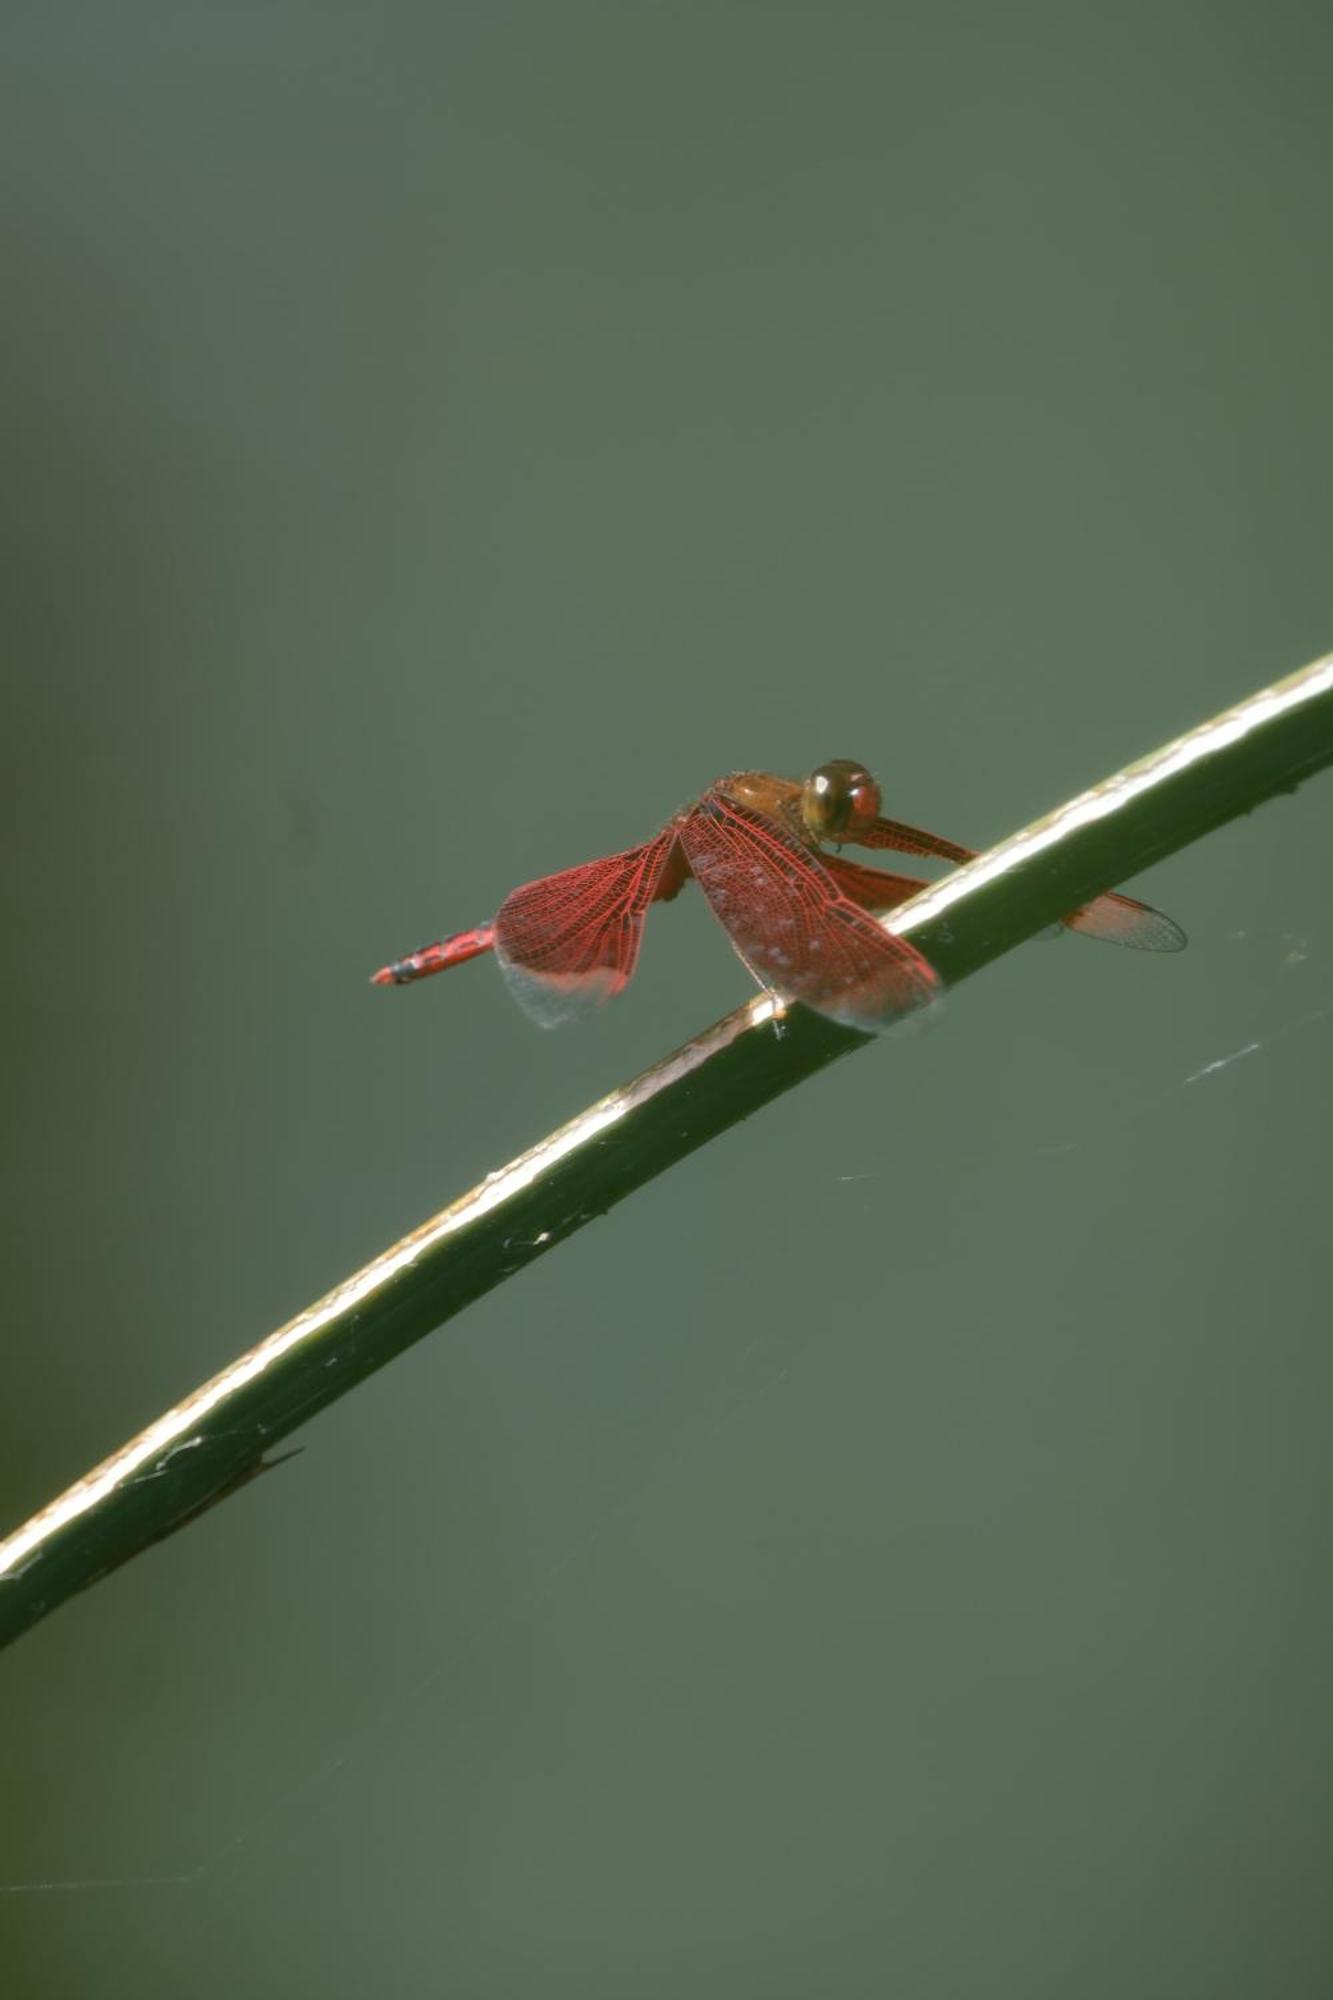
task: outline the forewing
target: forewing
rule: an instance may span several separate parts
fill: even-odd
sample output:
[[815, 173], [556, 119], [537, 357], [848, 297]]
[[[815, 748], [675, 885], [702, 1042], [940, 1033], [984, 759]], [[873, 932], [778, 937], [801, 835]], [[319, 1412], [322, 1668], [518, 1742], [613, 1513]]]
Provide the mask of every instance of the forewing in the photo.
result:
[[841, 891], [862, 908], [871, 911], [885, 911], [896, 907], [931, 885], [924, 879], [899, 875], [848, 861], [843, 856], [820, 852], [820, 864], [831, 875]]
[[619, 992], [631, 978], [638, 955], [645, 914], [656, 893], [675, 835], [669, 828], [648, 844], [523, 885], [505, 899], [494, 922], [494, 950], [511, 990], [524, 1009], [545, 1026], [556, 1026]]
[[1137, 949], [1159, 951], [1176, 951], [1184, 948], [1187, 942], [1184, 931], [1168, 917], [1154, 908], [1128, 897], [1112, 892], [1101, 895], [1062, 920], [1067, 927], [1080, 933]]
[[[1171, 951], [1183, 949], [1187, 941], [1184, 931], [1163, 913], [1134, 899], [1109, 891], [1062, 919], [1066, 927], [1086, 935], [1142, 950]], [[975, 858], [975, 851], [906, 824], [879, 818], [858, 841], [871, 848], [889, 848], [902, 852], [935, 856], [959, 866]]]
[[850, 838], [858, 845], [874, 849], [889, 849], [912, 854], [938, 857], [959, 865], [975, 858], [976, 852], [920, 829], [881, 817], [875, 819], [867, 830]]
[[821, 855], [812, 853], [773, 821], [711, 791], [682, 822], [679, 837], [696, 878], [742, 959], [763, 984], [848, 1026], [872, 1033], [935, 997], [940, 983], [927, 961], [909, 945], [886, 932], [852, 897], [842, 891]]

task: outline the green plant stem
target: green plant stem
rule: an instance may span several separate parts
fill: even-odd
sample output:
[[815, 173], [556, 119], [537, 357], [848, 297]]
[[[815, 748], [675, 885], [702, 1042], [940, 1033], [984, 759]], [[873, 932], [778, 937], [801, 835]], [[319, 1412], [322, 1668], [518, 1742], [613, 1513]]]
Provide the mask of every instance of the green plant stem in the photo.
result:
[[[301, 1424], [416, 1341], [670, 1166], [819, 1069], [871, 1041], [796, 1007], [775, 1024], [769, 999], [761, 997], [727, 1017], [472, 1190], [212, 1378], [0, 1543], [0, 1644], [19, 1635], [69, 1596], [184, 1523], [266, 1466], [265, 1454]], [[913, 940], [951, 986], [1077, 906], [1333, 761], [1333, 658], [1332, 654], [1130, 767], [984, 854], [893, 913], [888, 927]]]

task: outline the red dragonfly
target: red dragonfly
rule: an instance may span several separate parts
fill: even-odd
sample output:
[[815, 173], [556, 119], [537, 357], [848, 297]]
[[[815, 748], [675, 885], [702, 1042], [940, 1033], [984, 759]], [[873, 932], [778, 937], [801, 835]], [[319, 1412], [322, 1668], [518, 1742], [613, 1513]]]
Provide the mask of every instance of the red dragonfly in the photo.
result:
[[[543, 1025], [556, 1025], [623, 990], [634, 972], [648, 906], [673, 899], [691, 876], [697, 880], [740, 957], [760, 985], [860, 1031], [876, 1031], [936, 996], [941, 982], [925, 957], [874, 919], [929, 886], [925, 881], [848, 861], [824, 847], [846, 843], [965, 863], [974, 851], [880, 815], [880, 789], [865, 767], [846, 759], [823, 764], [803, 783], [755, 771], [722, 777], [643, 845], [523, 885], [507, 896], [493, 922], [420, 948], [374, 974], [376, 985], [406, 984], [493, 950], [518, 1002]], [[1145, 950], [1177, 950], [1186, 942], [1181, 929], [1155, 909], [1120, 894], [1102, 894], [1062, 920], [1069, 929]]]

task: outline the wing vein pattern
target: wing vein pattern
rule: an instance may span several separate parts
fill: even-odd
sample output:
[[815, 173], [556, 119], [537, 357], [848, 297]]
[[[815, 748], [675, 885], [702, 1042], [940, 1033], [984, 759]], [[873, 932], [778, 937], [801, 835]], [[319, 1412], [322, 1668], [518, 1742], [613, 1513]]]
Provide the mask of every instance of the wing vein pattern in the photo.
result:
[[681, 822], [679, 836], [693, 873], [743, 961], [763, 984], [848, 1026], [872, 1033], [934, 997], [940, 984], [927, 961], [906, 942], [891, 936], [839, 886], [820, 853], [807, 847], [772, 820], [714, 790]]
[[668, 827], [648, 843], [519, 887], [506, 898], [495, 918], [495, 954], [513, 994], [526, 1011], [545, 1026], [557, 1025], [621, 991], [632, 976], [638, 957], [645, 915], [656, 893], [676, 832]]

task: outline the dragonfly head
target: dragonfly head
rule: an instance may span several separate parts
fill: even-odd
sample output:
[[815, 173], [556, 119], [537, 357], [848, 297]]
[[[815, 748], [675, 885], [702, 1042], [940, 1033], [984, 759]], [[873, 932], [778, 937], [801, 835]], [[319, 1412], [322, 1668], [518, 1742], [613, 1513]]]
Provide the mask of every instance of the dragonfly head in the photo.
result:
[[881, 800], [878, 784], [864, 766], [852, 760], [838, 759], [826, 763], [817, 768], [803, 784], [800, 809], [807, 829], [818, 840], [837, 842], [854, 839], [871, 825], [879, 814]]

